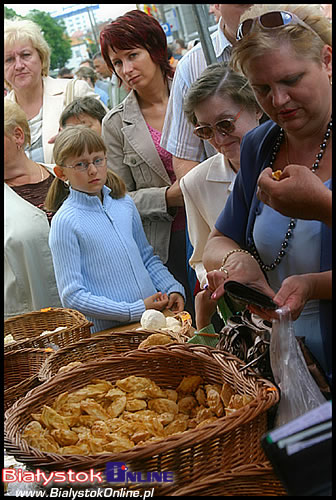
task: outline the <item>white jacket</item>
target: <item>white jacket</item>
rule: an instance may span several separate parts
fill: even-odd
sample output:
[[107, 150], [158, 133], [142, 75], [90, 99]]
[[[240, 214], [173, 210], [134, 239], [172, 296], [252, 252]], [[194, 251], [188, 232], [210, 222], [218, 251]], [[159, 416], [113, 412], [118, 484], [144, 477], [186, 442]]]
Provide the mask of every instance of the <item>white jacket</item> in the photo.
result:
[[[53, 144], [48, 144], [49, 140], [59, 132], [59, 118], [65, 106], [64, 99], [65, 90], [67, 86], [72, 80], [66, 79], [57, 79], [47, 76], [49, 77], [42, 77], [43, 83], [43, 88], [42, 135], [42, 139], [44, 158], [44, 163], [49, 164], [53, 162]], [[81, 80], [76, 80], [74, 87], [74, 98], [90, 96], [100, 99], [100, 98], [86, 82]], [[15, 102], [16, 102], [14, 89], [5, 97]], [[102, 103], [105, 108], [106, 106]]]
[[[5, 214], [4, 235], [4, 313], [5, 319], [17, 315], [26, 313], [46, 307], [62, 307], [58, 294], [50, 249], [48, 244], [49, 230], [49, 225], [46, 214], [41, 210], [25, 200], [4, 182], [4, 210]], [[51, 167], [46, 165], [49, 171], [53, 171]]]
[[180, 181], [180, 185], [184, 198], [188, 229], [190, 241], [194, 249], [189, 261], [190, 265], [195, 271], [201, 287], [207, 283], [206, 275], [207, 273], [202, 262], [203, 253], [208, 237], [214, 226], [218, 216], [224, 207], [227, 200], [232, 190], [236, 175], [229, 165], [222, 154], [218, 153], [198, 165], [189, 171]]

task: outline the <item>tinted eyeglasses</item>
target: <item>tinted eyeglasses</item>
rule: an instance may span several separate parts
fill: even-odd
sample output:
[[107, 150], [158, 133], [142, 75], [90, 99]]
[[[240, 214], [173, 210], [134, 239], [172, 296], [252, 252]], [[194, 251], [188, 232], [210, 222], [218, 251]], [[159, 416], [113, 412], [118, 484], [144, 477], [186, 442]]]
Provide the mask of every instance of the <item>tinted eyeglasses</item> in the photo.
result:
[[200, 138], [204, 140], [208, 140], [214, 137], [214, 130], [217, 130], [220, 134], [224, 136], [233, 133], [235, 129], [235, 123], [239, 117], [241, 109], [236, 116], [232, 118], [223, 119], [218, 122], [213, 126], [205, 125], [207, 126], [199, 126], [194, 129], [193, 133]]
[[294, 14], [286, 11], [271, 11], [273, 12], [268, 12], [258, 17], [251, 19], [247, 19], [242, 22], [238, 27], [236, 38], [237, 42], [250, 33], [253, 29], [257, 21], [259, 25], [266, 29], [271, 29], [292, 24], [296, 24], [301, 26], [309, 30], [313, 33], [318, 36], [318, 35], [310, 26], [305, 23]]
[[72, 168], [77, 171], [80, 172], [87, 171], [89, 166], [89, 165], [93, 164], [96, 168], [99, 168], [103, 166], [105, 162], [106, 157], [101, 157], [97, 158], [91, 162], [83, 162], [85, 161], [77, 162], [75, 165], [71, 166], [64, 165], [65, 168]]

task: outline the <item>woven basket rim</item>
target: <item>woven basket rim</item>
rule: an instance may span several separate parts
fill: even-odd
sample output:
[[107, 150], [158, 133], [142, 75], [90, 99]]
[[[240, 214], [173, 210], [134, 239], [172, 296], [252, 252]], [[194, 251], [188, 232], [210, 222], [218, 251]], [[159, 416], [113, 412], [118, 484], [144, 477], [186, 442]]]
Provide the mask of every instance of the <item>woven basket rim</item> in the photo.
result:
[[[15, 434], [15, 426], [12, 421], [18, 413], [26, 411], [33, 404], [40, 399], [42, 408], [43, 397], [56, 386], [60, 388], [60, 392], [64, 392], [67, 382], [79, 375], [99, 367], [103, 369], [104, 365], [113, 367], [122, 361], [138, 359], [142, 360], [144, 356], [148, 359], [159, 356], [163, 359], [170, 355], [188, 356], [193, 359], [201, 357], [205, 361], [212, 363], [217, 367], [221, 358], [223, 364], [221, 369], [228, 369], [228, 364], [237, 365], [238, 358], [230, 356], [231, 360], [221, 351], [210, 349], [206, 346], [186, 344], [172, 344], [167, 346], [154, 346], [149, 349], [132, 351], [122, 354], [111, 355], [96, 361], [89, 362], [83, 367], [78, 367], [70, 371], [56, 375], [46, 382], [28, 392], [25, 397], [17, 401], [5, 412], [5, 447], [9, 448], [11, 454], [16, 454], [28, 458], [32, 463], [32, 456], [44, 459], [47, 467], [65, 467], [70, 463], [72, 468], [77, 467], [93, 467], [99, 463], [100, 465], [112, 460], [125, 461], [150, 457], [176, 448], [194, 445], [197, 438], [197, 444], [201, 443], [248, 422], [277, 403], [279, 396], [277, 389], [270, 381], [261, 378], [252, 373], [248, 374], [260, 388], [260, 392], [249, 404], [225, 417], [220, 418], [215, 422], [202, 426], [202, 434], [199, 429], [191, 429], [184, 433], [172, 435], [157, 442], [144, 445], [138, 445], [131, 449], [120, 453], [102, 453], [98, 455], [61, 455], [53, 453], [42, 452], [31, 447], [19, 436]], [[83, 376], [83, 386], [90, 380]]]
[[8, 318], [4, 322], [4, 336], [8, 335], [11, 332], [6, 332], [6, 325], [10, 325], [28, 320], [40, 316], [46, 317], [51, 314], [54, 318], [59, 313], [63, 318], [65, 314], [74, 321], [72, 325], [67, 326], [62, 330], [45, 334], [41, 337], [41, 332], [29, 332], [29, 336], [24, 339], [17, 340], [4, 346], [4, 351], [8, 352], [20, 349], [34, 347], [30, 344], [38, 341], [42, 338], [44, 343], [51, 342], [53, 339], [66, 334], [70, 336], [76, 332], [80, 328], [82, 329], [91, 327], [94, 324], [86, 318], [82, 313], [74, 309], [66, 308], [56, 308], [50, 307], [44, 309], [30, 312]]
[[[153, 334], [160, 334], [164, 333], [160, 330], [152, 329], [139, 328], [126, 330], [121, 332], [115, 331], [99, 333], [94, 334], [90, 337], [81, 339], [75, 342], [61, 348], [50, 355], [45, 361], [41, 367], [38, 374], [40, 381], [44, 381], [49, 380], [51, 376], [55, 376], [57, 374], [52, 374], [52, 366], [54, 362], [62, 356], [65, 356], [70, 353], [75, 349], [79, 349], [84, 348], [88, 345], [97, 343], [102, 344], [106, 341], [110, 345], [115, 338], [121, 339], [125, 339], [137, 336], [143, 336], [146, 338]], [[173, 332], [164, 332], [167, 336], [171, 336], [172, 341], [168, 345], [172, 343], [178, 343]], [[128, 350], [138, 349], [138, 347], [132, 346]]]

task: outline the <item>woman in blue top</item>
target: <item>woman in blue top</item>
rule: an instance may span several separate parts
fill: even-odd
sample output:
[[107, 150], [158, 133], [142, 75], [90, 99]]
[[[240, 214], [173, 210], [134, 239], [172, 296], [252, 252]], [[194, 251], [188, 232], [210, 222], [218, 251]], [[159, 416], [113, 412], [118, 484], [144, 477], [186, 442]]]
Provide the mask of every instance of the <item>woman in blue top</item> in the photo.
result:
[[[258, 288], [272, 297], [281, 306], [289, 304], [294, 321], [295, 335], [306, 337], [306, 343], [329, 376], [331, 376], [331, 229], [317, 220], [305, 220], [286, 217], [258, 200], [256, 193], [259, 174], [267, 167], [286, 173], [286, 168], [290, 163], [311, 169], [331, 190], [331, 119], [332, 99], [331, 84], [332, 68], [331, 23], [316, 6], [306, 4], [295, 6], [256, 5], [243, 15], [237, 33], [237, 42], [233, 49], [231, 64], [235, 70], [241, 71], [248, 79], [260, 106], [271, 119], [247, 134], [242, 141], [240, 168], [233, 191], [217, 221], [204, 252], [203, 260], [208, 273], [209, 284], [216, 299], [223, 294], [223, 284], [226, 279], [239, 281]], [[294, 293], [284, 299], [282, 288], [288, 278], [294, 275], [298, 286]]]
[[[181, 284], [176, 281], [150, 246], [144, 232], [139, 214], [131, 197], [125, 193], [125, 183], [113, 172], [107, 173], [106, 156], [106, 147], [101, 137], [95, 131], [80, 125], [75, 127], [68, 127], [57, 135], [54, 146], [55, 172], [58, 178], [49, 193], [46, 203], [50, 210], [58, 209], [51, 227], [49, 240], [55, 271], [57, 285], [63, 306], [79, 310], [94, 323], [93, 332], [130, 322], [139, 321], [143, 312], [147, 309], [162, 310], [168, 308], [177, 312], [183, 310], [185, 293]], [[69, 182], [70, 188], [68, 189], [64, 182]]]

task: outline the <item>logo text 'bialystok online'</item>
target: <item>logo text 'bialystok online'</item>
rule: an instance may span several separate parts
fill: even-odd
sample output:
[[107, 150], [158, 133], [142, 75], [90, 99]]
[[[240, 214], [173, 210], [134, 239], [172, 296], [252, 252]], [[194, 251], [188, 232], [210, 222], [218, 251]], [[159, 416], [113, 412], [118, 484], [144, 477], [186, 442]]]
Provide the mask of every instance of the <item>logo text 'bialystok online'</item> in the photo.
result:
[[168, 483], [173, 482], [173, 472], [167, 471], [157, 472], [153, 471], [137, 472], [130, 471], [124, 462], [107, 462], [106, 467], [105, 473], [106, 477], [106, 481], [112, 483]]

